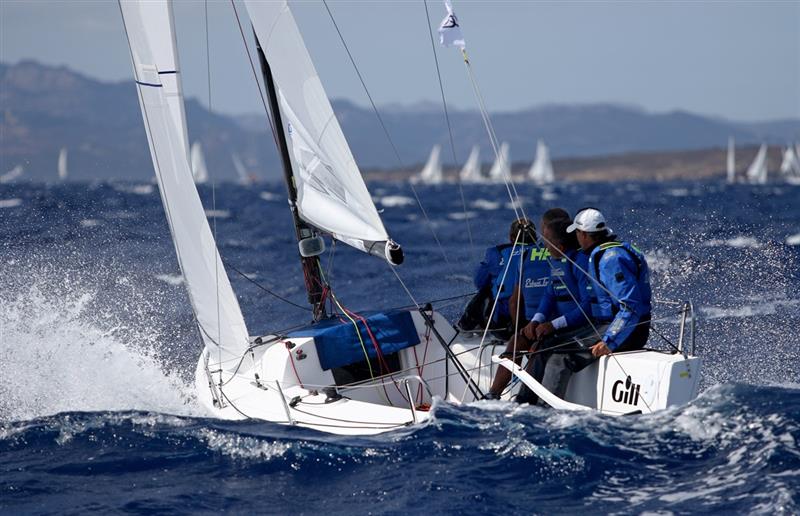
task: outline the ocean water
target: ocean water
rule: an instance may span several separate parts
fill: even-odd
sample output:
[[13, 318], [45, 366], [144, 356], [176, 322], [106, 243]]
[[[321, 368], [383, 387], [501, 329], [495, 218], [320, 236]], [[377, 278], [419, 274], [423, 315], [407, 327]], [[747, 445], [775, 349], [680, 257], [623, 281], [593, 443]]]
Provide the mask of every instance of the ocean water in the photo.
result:
[[[656, 327], [668, 335], [677, 329], [672, 302], [692, 298], [699, 314], [696, 353], [705, 360], [700, 397], [689, 405], [646, 416], [613, 417], [569, 414], [499, 402], [480, 402], [465, 406], [437, 402], [430, 425], [371, 437], [338, 437], [300, 428], [253, 422], [228, 422], [207, 418], [194, 399], [192, 376], [200, 348], [157, 190], [146, 184], [0, 184], [0, 512], [13, 514], [111, 512], [418, 513], [695, 512], [795, 514], [800, 504], [800, 186], [753, 186], [710, 183], [575, 184], [542, 188], [519, 186], [525, 212], [535, 218], [552, 206], [602, 208], [615, 232], [644, 250], [653, 269]], [[471, 292], [471, 274], [485, 247], [504, 241], [513, 215], [504, 186], [464, 187], [465, 208], [455, 186], [417, 187], [428, 216], [421, 214], [411, 190], [405, 185], [369, 185], [390, 234], [406, 248], [406, 262], [398, 271], [418, 303], [454, 297]], [[306, 322], [308, 313], [264, 293], [250, 279], [303, 306], [304, 292], [282, 185], [248, 189], [233, 185], [200, 188], [251, 333], [264, 333]], [[338, 244], [324, 258], [339, 299], [354, 310], [405, 306], [411, 300], [384, 263]], [[435, 303], [447, 317], [456, 319], [464, 297]]]

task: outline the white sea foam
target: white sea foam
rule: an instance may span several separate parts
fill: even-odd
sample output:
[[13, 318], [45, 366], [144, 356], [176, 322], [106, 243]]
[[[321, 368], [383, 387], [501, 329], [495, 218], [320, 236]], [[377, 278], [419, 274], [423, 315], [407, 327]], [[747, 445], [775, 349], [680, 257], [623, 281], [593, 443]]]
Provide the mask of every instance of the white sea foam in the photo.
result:
[[184, 280], [182, 274], [161, 274], [154, 277], [159, 280], [171, 285], [175, 286], [183, 284]]
[[249, 459], [268, 460], [284, 456], [291, 447], [288, 443], [274, 442], [234, 433], [224, 433], [211, 429], [202, 429], [197, 432], [197, 437], [204, 441], [210, 449], [236, 459]]
[[210, 209], [206, 209], [205, 212], [206, 217], [210, 218], [225, 219], [230, 217], [230, 211], [226, 210], [216, 209], [218, 210]]
[[264, 191], [259, 194], [260, 198], [266, 201], [271, 202], [277, 202], [281, 200], [281, 199], [285, 199], [285, 196], [281, 196], [272, 192]]
[[500, 208], [501, 204], [500, 202], [492, 201], [484, 199], [477, 199], [469, 204], [473, 208], [483, 210], [496, 210]]
[[704, 318], [709, 319], [734, 318], [745, 318], [775, 314], [781, 309], [790, 308], [800, 306], [800, 300], [796, 299], [781, 299], [777, 300], [764, 300], [756, 304], [749, 304], [736, 307], [726, 307], [704, 306], [699, 309]]
[[412, 205], [416, 202], [412, 198], [404, 196], [396, 195], [390, 195], [390, 196], [379, 197], [379, 202], [385, 207], [399, 207]]
[[792, 246], [800, 246], [800, 233], [797, 233], [786, 238], [786, 244]]
[[714, 239], [704, 242], [703, 245], [707, 247], [716, 247], [725, 246], [735, 248], [748, 248], [757, 249], [763, 246], [759, 241], [752, 237], [741, 235], [728, 239]]
[[448, 213], [448, 218], [455, 220], [461, 220], [472, 219], [477, 217], [477, 213], [470, 211], [462, 212], [456, 212]]
[[68, 411], [138, 410], [188, 414], [197, 412], [193, 401], [193, 390], [175, 374], [166, 370], [152, 346], [158, 339], [157, 333], [142, 320], [132, 329], [134, 315], [126, 313], [126, 320], [121, 320], [116, 310], [124, 312], [125, 306], [114, 307], [114, 311], [99, 312], [93, 305], [95, 294], [74, 289], [64, 294], [59, 286], [33, 284], [21, 292], [8, 288], [0, 290], [0, 357], [0, 420], [21, 420]]
[[12, 208], [17, 207], [22, 205], [23, 203], [22, 199], [16, 198], [9, 199], [0, 199], [0, 209], [5, 208]]
[[79, 222], [81, 227], [89, 228], [90, 227], [95, 227], [101, 225], [101, 221], [100, 221], [96, 219], [84, 219]]

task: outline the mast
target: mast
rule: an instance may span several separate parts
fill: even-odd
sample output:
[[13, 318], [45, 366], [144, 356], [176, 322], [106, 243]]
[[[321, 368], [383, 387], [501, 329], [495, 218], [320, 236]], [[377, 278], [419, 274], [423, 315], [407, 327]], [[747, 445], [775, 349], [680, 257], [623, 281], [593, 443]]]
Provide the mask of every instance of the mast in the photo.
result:
[[[273, 125], [276, 132], [276, 142], [279, 148], [288, 196], [289, 204], [295, 228], [297, 241], [302, 246], [303, 241], [316, 237], [314, 230], [299, 217], [297, 206], [297, 191], [288, 147], [281, 117], [275, 85], [269, 64], [264, 53], [257, 35], [254, 33], [257, 51], [264, 81], [267, 91]], [[318, 253], [313, 256], [303, 256], [302, 251], [300, 258], [309, 302], [313, 308], [313, 315], [315, 322], [325, 316], [325, 310], [323, 290], [325, 285], [321, 277]]]

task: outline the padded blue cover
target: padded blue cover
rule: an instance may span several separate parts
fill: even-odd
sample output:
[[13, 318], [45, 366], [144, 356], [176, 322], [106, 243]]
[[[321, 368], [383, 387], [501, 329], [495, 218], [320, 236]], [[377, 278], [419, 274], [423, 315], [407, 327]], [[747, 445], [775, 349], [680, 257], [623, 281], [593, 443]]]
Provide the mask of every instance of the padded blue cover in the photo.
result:
[[[320, 365], [324, 371], [365, 360], [364, 351], [352, 322], [342, 316], [337, 316], [319, 322], [310, 326], [289, 333], [288, 337], [314, 337]], [[391, 354], [408, 347], [414, 346], [420, 342], [410, 311], [403, 310], [368, 314], [362, 314], [384, 355]], [[355, 319], [369, 358], [376, 358], [377, 354], [372, 341], [362, 321]]]

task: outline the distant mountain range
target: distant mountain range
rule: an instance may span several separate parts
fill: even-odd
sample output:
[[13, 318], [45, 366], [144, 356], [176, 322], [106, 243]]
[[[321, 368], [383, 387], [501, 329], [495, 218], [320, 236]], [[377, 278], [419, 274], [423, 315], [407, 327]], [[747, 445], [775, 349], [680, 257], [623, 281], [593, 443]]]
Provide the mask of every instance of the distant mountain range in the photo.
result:
[[[40, 180], [55, 180], [58, 152], [63, 146], [69, 150], [70, 179], [150, 179], [153, 172], [133, 82], [109, 83], [94, 80], [63, 67], [49, 67], [28, 60], [14, 65], [0, 64], [0, 175], [20, 164], [25, 168], [25, 177]], [[554, 158], [604, 157], [622, 154], [722, 148], [732, 135], [740, 145], [767, 143], [778, 145], [800, 140], [800, 120], [790, 119], [753, 123], [741, 123], [679, 111], [667, 113], [649, 113], [638, 108], [612, 104], [548, 105], [515, 112], [491, 114], [498, 138], [509, 142], [515, 166], [526, 166], [533, 158], [537, 138], [545, 139]], [[425, 160], [433, 144], [442, 144], [444, 162], [452, 162], [447, 128], [440, 106], [429, 103], [381, 108], [381, 114], [403, 163], [398, 161], [373, 111], [343, 100], [333, 100], [334, 109], [361, 168], [376, 177], [380, 170], [415, 169]], [[197, 100], [187, 99], [186, 108], [190, 139], [202, 141], [209, 170], [224, 181], [236, 178], [231, 157], [234, 152], [242, 158], [249, 172], [266, 179], [279, 179], [280, 170], [272, 138], [267, 133], [267, 123], [262, 115], [229, 116], [207, 111]], [[479, 144], [485, 161], [490, 161], [491, 152], [478, 111], [452, 111], [450, 115], [458, 162], [464, 161], [473, 144]]]

